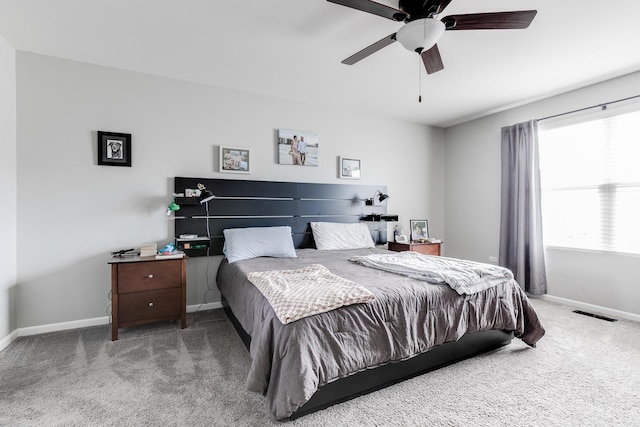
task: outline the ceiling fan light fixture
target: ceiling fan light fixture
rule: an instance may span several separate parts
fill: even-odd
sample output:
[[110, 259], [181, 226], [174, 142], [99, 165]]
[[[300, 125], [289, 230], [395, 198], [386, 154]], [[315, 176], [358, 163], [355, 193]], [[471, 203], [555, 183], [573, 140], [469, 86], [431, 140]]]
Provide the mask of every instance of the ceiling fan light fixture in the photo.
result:
[[402, 44], [407, 50], [420, 52], [429, 49], [435, 45], [444, 32], [446, 28], [444, 23], [438, 20], [431, 18], [425, 18], [412, 21], [400, 28], [396, 35], [396, 40]]

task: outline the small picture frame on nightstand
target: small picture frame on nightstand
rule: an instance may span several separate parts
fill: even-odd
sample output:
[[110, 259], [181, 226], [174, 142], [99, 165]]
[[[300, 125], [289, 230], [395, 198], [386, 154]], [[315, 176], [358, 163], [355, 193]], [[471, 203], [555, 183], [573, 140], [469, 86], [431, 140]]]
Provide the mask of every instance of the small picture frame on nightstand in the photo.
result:
[[425, 218], [425, 220], [410, 220], [411, 240], [413, 242], [427, 242], [429, 238], [428, 227], [428, 222]]

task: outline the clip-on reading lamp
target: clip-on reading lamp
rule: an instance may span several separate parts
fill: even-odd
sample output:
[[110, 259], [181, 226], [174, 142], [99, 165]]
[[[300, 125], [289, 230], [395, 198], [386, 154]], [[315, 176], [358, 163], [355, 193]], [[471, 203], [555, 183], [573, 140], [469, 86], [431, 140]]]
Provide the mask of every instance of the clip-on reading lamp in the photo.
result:
[[373, 197], [365, 200], [365, 204], [368, 206], [372, 206], [376, 204], [375, 201], [377, 196], [379, 203], [381, 203], [388, 198], [389, 198], [389, 195], [383, 193], [379, 190], [377, 190]]
[[203, 184], [199, 183], [198, 182], [197, 187], [201, 192], [199, 199], [200, 204], [204, 204], [209, 201], [216, 197], [215, 196], [211, 191], [207, 190], [205, 186]]

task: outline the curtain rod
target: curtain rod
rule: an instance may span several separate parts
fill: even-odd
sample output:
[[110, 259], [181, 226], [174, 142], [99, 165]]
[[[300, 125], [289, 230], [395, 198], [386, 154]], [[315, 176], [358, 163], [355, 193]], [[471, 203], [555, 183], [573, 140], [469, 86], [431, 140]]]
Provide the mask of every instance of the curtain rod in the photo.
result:
[[637, 98], [640, 98], [640, 95], [637, 95], [629, 97], [620, 99], [586, 107], [558, 114], [545, 117], [544, 118], [536, 119], [538, 122], [553, 118], [559, 117], [591, 109], [596, 108], [606, 109], [608, 105], [613, 104], [620, 102], [626, 101]]

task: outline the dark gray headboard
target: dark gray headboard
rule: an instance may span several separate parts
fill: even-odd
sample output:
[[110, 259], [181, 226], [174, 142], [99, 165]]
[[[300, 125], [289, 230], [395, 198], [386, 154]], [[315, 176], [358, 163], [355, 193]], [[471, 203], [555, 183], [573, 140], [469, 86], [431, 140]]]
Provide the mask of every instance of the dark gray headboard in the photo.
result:
[[192, 250], [186, 252], [191, 256], [197, 256], [222, 254], [223, 236], [223, 229], [257, 226], [291, 226], [295, 248], [315, 247], [309, 223], [313, 221], [340, 222], [350, 223], [360, 221], [364, 215], [374, 213], [380, 215], [386, 214], [386, 205], [378, 206], [365, 206], [365, 200], [373, 197], [377, 190], [386, 193], [386, 186], [379, 186], [348, 184], [332, 184], [197, 178], [175, 177], [174, 186], [176, 193], [184, 193], [186, 189], [196, 189], [198, 182], [202, 184], [216, 196], [208, 205], [209, 211], [207, 216], [206, 205], [200, 205], [196, 198], [177, 198], [176, 202], [182, 207], [176, 212], [175, 229], [176, 238], [183, 234], [196, 234], [200, 236], [210, 236], [210, 250]]

